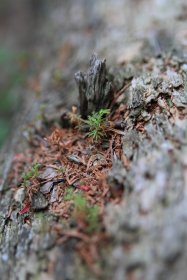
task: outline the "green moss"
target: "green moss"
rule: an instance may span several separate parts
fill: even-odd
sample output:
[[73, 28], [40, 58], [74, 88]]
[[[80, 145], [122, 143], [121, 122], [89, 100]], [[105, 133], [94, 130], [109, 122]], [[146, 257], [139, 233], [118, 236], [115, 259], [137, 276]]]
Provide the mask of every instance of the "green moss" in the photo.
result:
[[38, 231], [42, 234], [44, 234], [48, 232], [50, 227], [50, 222], [52, 219], [52, 217], [47, 214], [43, 212], [37, 212], [39, 213], [35, 213], [34, 219], [36, 223], [35, 225], [35, 229], [36, 227]]
[[64, 196], [64, 200], [67, 201], [72, 201], [74, 205], [74, 208], [73, 215], [76, 220], [79, 221], [80, 219], [84, 221], [87, 225], [86, 229], [87, 233], [91, 233], [90, 234], [98, 230], [99, 230], [99, 207], [97, 206], [90, 206], [87, 201], [85, 197], [80, 193], [77, 194], [75, 193], [73, 188], [68, 188], [70, 189], [67, 189], [65, 194]]
[[89, 222], [88, 229], [86, 230], [90, 233], [97, 231], [99, 228], [99, 207], [97, 206], [93, 206], [95, 207], [89, 208], [89, 209], [87, 217]]
[[76, 194], [74, 197], [74, 202], [76, 213], [78, 210], [78, 212], [82, 211], [80, 212], [85, 212], [87, 209], [87, 202], [85, 197], [84, 197], [80, 194]]
[[41, 166], [41, 164], [37, 163], [35, 163], [28, 172], [24, 173], [22, 177], [23, 181], [23, 185], [26, 187], [28, 187], [30, 184], [30, 180], [35, 178], [38, 177], [39, 173], [39, 170]]
[[63, 196], [64, 201], [68, 201], [73, 200], [75, 195], [74, 194], [74, 189], [72, 188], [68, 188], [65, 193], [64, 198]]

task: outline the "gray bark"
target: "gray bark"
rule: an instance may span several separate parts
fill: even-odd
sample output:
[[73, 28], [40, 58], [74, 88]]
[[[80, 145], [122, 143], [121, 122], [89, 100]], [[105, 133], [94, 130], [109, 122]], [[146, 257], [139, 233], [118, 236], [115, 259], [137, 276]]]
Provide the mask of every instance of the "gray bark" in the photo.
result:
[[78, 85], [79, 91], [80, 114], [84, 118], [88, 117], [91, 113], [96, 112], [103, 108], [109, 108], [111, 103], [113, 99], [113, 94], [114, 90], [112, 87], [112, 83], [108, 81], [107, 77], [107, 73], [106, 64], [105, 60], [99, 60], [94, 54], [90, 60], [90, 67], [87, 74], [81, 73], [83, 72], [78, 72], [75, 74], [75, 78]]

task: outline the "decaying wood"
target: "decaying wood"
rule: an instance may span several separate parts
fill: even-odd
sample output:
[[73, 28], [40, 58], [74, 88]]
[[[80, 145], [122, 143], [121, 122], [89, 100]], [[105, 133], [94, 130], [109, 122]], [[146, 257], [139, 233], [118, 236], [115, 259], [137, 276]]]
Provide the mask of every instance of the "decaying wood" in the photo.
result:
[[96, 55], [92, 55], [90, 62], [90, 66], [87, 73], [79, 72], [75, 73], [75, 79], [77, 83], [79, 91], [80, 113], [83, 118], [85, 118], [93, 112], [97, 112], [102, 108], [109, 108], [110, 105], [113, 98], [113, 93], [112, 82], [108, 81], [106, 64], [106, 60], [102, 60], [98, 59]]

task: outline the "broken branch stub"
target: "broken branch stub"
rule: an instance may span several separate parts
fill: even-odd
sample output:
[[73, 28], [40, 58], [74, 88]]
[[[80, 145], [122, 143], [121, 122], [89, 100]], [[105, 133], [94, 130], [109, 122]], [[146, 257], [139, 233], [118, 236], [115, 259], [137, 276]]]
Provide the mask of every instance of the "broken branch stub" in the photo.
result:
[[96, 55], [92, 55], [90, 61], [90, 65], [86, 74], [80, 71], [75, 74], [75, 79], [77, 83], [79, 91], [80, 113], [83, 118], [85, 118], [93, 112], [96, 112], [103, 108], [109, 108], [110, 105], [113, 98], [113, 89], [112, 84], [107, 77], [108, 75], [106, 67], [106, 59], [102, 60], [98, 59]]

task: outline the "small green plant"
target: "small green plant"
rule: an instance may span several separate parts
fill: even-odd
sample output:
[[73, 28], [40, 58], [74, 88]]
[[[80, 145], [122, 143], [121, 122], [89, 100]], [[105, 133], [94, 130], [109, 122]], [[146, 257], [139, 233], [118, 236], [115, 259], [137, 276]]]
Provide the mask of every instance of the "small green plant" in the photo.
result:
[[22, 177], [23, 181], [23, 185], [26, 187], [28, 187], [30, 184], [30, 180], [35, 178], [38, 177], [39, 173], [39, 170], [41, 166], [41, 164], [37, 163], [35, 163], [28, 172], [24, 173]]
[[79, 194], [78, 194], [76, 196], [75, 194], [74, 201], [75, 209], [77, 213], [84, 212], [82, 213], [86, 212], [87, 208], [87, 202], [84, 196], [83, 198], [83, 195]]
[[80, 194], [79, 194], [75, 196], [74, 201], [74, 205], [75, 207], [74, 212], [74, 216], [78, 219], [83, 220], [86, 224], [87, 225], [86, 230], [87, 233], [92, 233], [98, 230], [99, 226], [99, 207], [97, 206], [90, 207], [87, 202], [86, 198], [84, 197]]
[[90, 207], [85, 197], [81, 194], [73, 194], [73, 189], [69, 189], [67, 193], [64, 198], [66, 200], [73, 200], [74, 206], [73, 216], [74, 216], [77, 221], [81, 221], [86, 224], [86, 232], [92, 234], [90, 233], [96, 232], [99, 228], [99, 207], [97, 206]]
[[99, 227], [99, 208], [98, 206], [94, 206], [94, 207], [88, 209], [88, 212], [87, 217], [89, 222], [87, 230], [88, 234], [89, 233], [97, 231]]
[[77, 221], [83, 221], [86, 225], [86, 232], [91, 234], [92, 233], [98, 230], [99, 226], [99, 207], [97, 206], [90, 207], [86, 199], [82, 194], [78, 193], [79, 194], [74, 193], [74, 192], [73, 188], [68, 188], [65, 193], [64, 198], [65, 201], [73, 201], [74, 207], [73, 215]]
[[98, 112], [94, 112], [92, 115], [88, 116], [88, 120], [85, 121], [85, 122], [89, 127], [89, 131], [90, 131], [88, 135], [94, 139], [95, 141], [99, 141], [106, 133], [107, 125], [108, 124], [107, 119], [108, 114], [109, 116], [110, 110], [108, 109], [102, 109]]
[[74, 194], [74, 189], [72, 188], [68, 188], [65, 193], [63, 199], [65, 200], [63, 201], [68, 201], [73, 200], [75, 195]]

